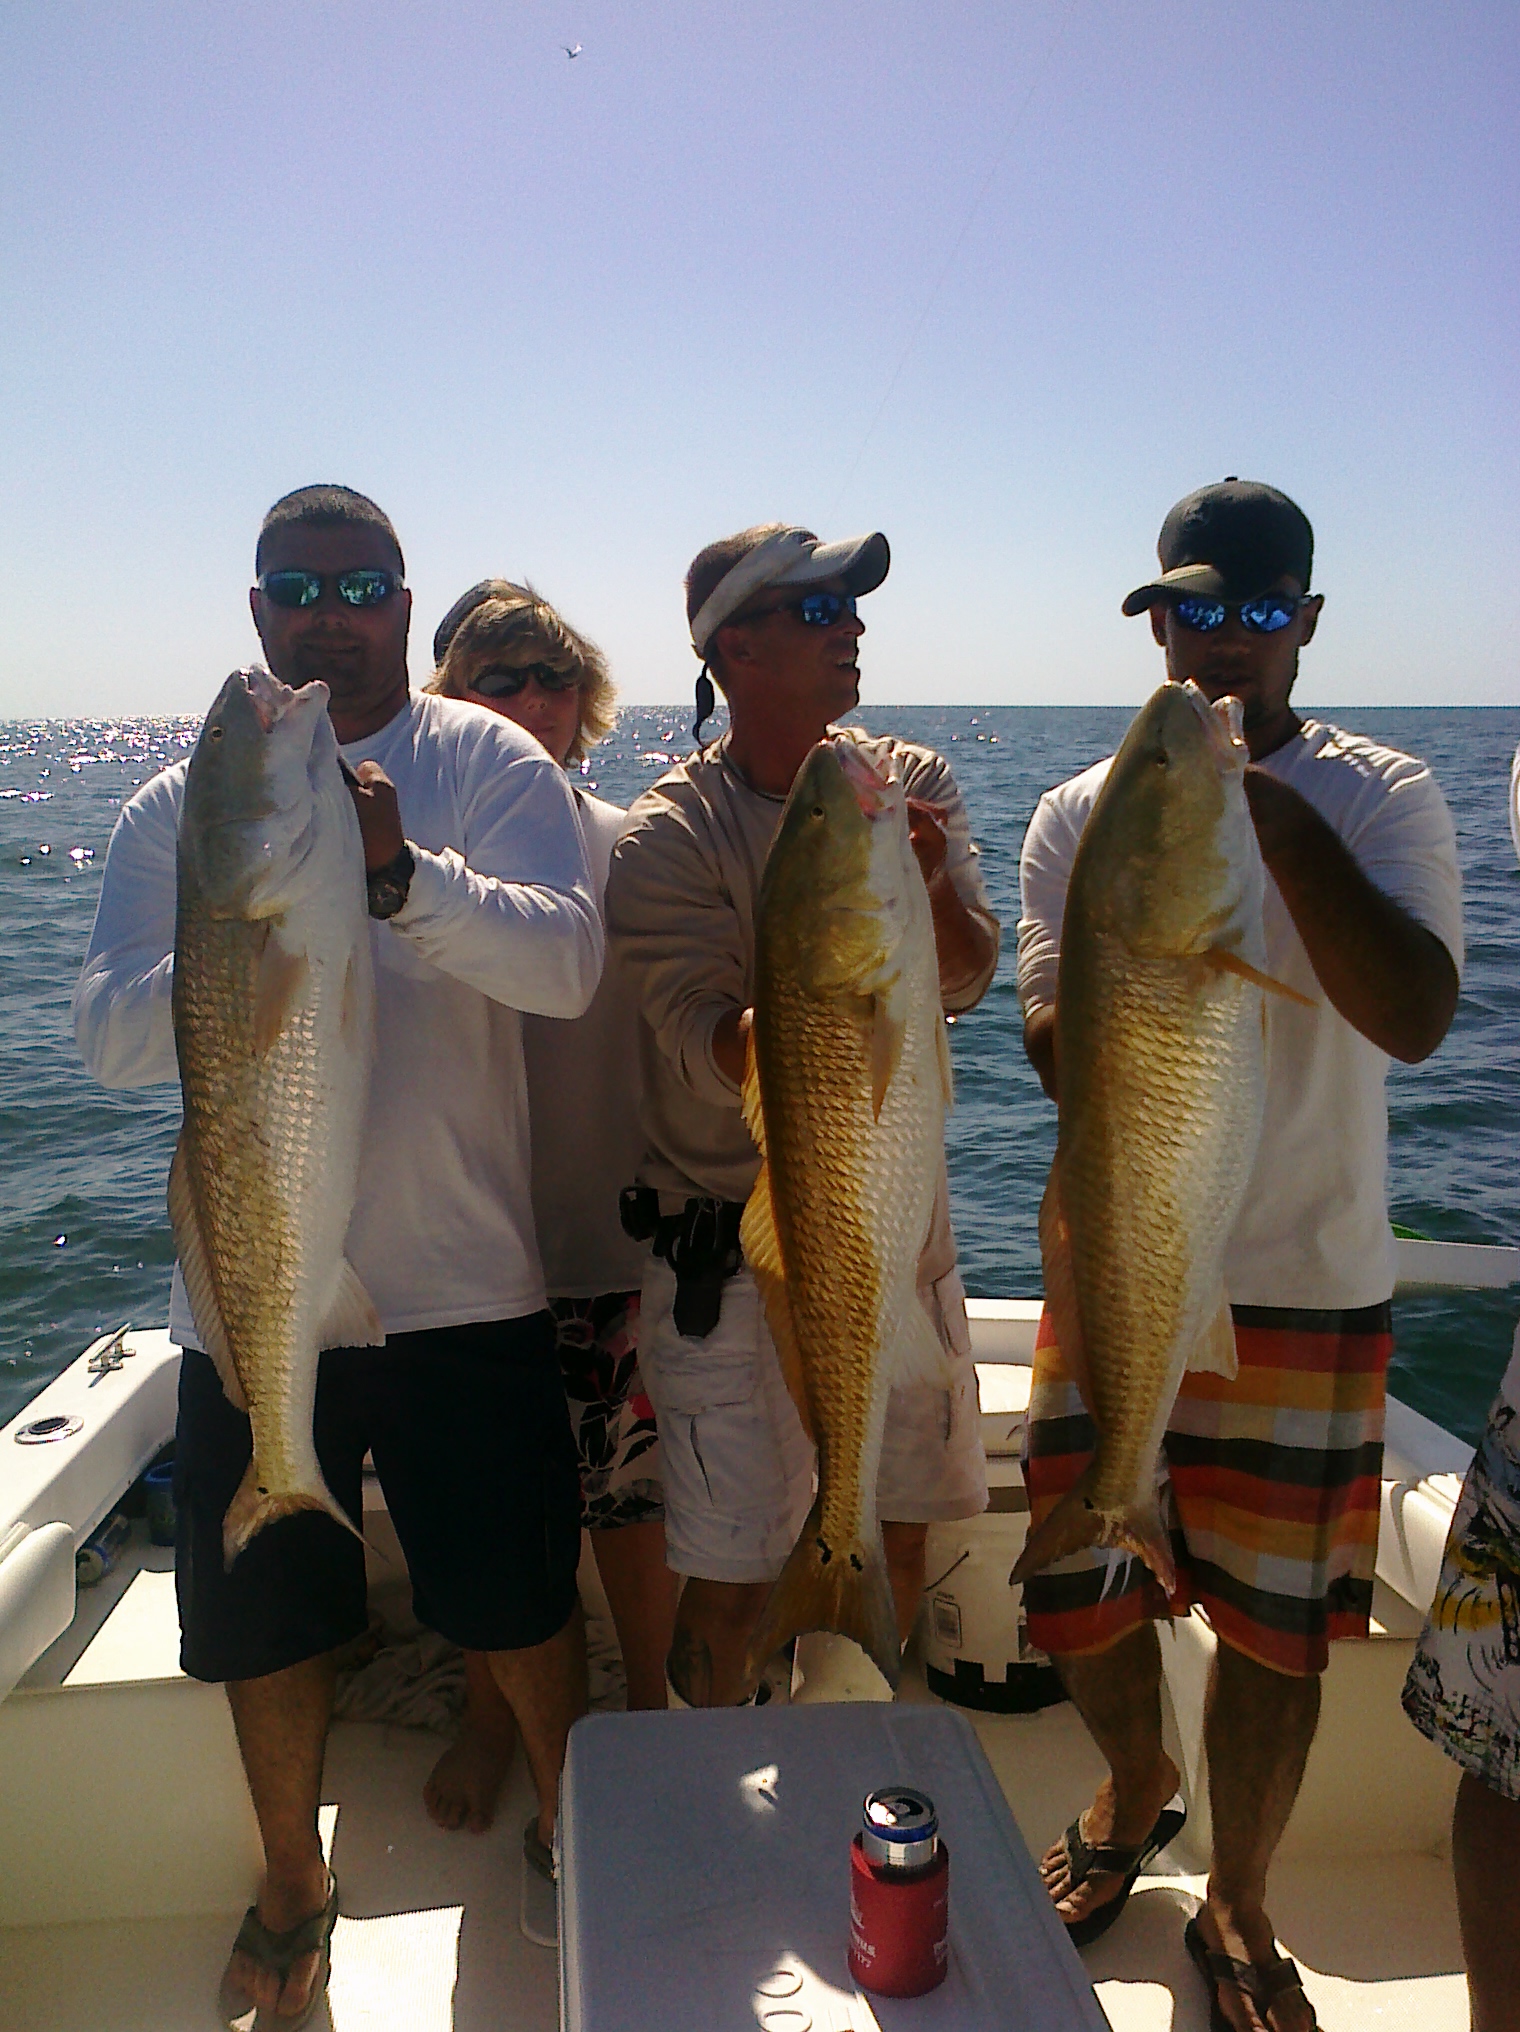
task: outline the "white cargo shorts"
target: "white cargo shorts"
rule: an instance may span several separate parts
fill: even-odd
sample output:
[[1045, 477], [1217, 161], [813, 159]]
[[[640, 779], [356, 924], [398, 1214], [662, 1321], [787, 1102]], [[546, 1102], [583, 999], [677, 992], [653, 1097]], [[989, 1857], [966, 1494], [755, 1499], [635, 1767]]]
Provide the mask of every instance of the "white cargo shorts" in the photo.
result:
[[[705, 1339], [683, 1337], [673, 1326], [674, 1275], [663, 1259], [651, 1257], [642, 1286], [639, 1364], [646, 1390], [654, 1406], [662, 1449], [667, 1563], [683, 1576], [740, 1583], [767, 1583], [777, 1576], [805, 1521], [815, 1490], [815, 1455], [786, 1387], [755, 1283], [746, 1267], [724, 1285], [719, 1321]], [[954, 1270], [920, 1294], [952, 1362], [949, 1390], [917, 1384], [891, 1393], [877, 1492], [879, 1517], [896, 1522], [950, 1521], [980, 1514], [988, 1498], [975, 1376], [960, 1278]]]

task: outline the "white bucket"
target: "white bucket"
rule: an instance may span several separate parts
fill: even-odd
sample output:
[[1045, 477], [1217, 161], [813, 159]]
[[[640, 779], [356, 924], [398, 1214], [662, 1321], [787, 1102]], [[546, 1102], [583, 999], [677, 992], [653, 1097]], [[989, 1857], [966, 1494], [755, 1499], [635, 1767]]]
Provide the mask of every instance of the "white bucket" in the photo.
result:
[[1013, 1463], [989, 1462], [992, 1507], [976, 1518], [928, 1527], [923, 1651], [927, 1686], [938, 1696], [957, 1705], [986, 1712], [1019, 1713], [1039, 1710], [1066, 1697], [1048, 1657], [1029, 1642], [1021, 1587], [1011, 1587], [1008, 1577], [1027, 1537], [1028, 1511], [1021, 1480]]

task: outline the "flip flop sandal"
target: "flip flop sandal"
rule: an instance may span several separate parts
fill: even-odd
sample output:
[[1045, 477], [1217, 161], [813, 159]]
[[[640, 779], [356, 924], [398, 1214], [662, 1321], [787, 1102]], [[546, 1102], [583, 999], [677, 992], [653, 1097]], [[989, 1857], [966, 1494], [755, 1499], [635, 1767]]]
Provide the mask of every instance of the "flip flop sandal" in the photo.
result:
[[552, 1847], [541, 1839], [536, 1814], [525, 1826], [523, 1838], [523, 1864], [519, 1924], [523, 1936], [538, 1946], [555, 1947], [558, 1942], [558, 1902], [557, 1875]]
[[1150, 1861], [1178, 1835], [1187, 1820], [1185, 1808], [1169, 1805], [1159, 1814], [1148, 1836], [1140, 1845], [1089, 1844], [1081, 1834], [1081, 1815], [1072, 1821], [1062, 1837], [1062, 1848], [1067, 1862], [1070, 1881], [1065, 1897], [1095, 1874], [1117, 1874], [1122, 1880], [1118, 1893], [1080, 1919], [1063, 1922], [1072, 1944], [1079, 1948], [1094, 1943], [1117, 1921], [1139, 1876]]
[[1263, 2024], [1268, 2025], [1271, 2006], [1291, 1989], [1303, 1990], [1302, 1980], [1295, 1963], [1288, 1957], [1275, 1954], [1269, 1962], [1255, 1963], [1236, 1958], [1207, 1946], [1195, 1915], [1184, 1928], [1184, 1946], [1210, 1991], [1210, 2032], [1235, 2032], [1234, 2026], [1219, 2004], [1219, 1985], [1229, 1983], [1251, 2002]]
[[297, 2032], [310, 2021], [325, 1996], [330, 1970], [330, 1943], [339, 1908], [337, 1879], [329, 1872], [329, 1895], [323, 1908], [284, 1932], [272, 1932], [259, 1918], [256, 1906], [248, 1907], [231, 1951], [245, 1954], [261, 1968], [279, 1976], [282, 1987], [296, 1961], [315, 1951], [320, 1959], [307, 2007], [296, 2016], [280, 2016], [276, 2010], [255, 2007], [246, 1994], [223, 1978], [219, 2001], [223, 2022], [233, 2032], [276, 2032]]

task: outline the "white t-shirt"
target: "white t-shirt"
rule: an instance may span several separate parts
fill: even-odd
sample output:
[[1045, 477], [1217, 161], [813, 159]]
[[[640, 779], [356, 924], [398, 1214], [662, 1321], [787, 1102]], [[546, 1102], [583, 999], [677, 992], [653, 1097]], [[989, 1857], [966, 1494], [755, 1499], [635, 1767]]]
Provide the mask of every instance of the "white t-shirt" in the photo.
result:
[[[1226, 1285], [1233, 1303], [1255, 1306], [1348, 1309], [1383, 1302], [1394, 1288], [1395, 1251], [1386, 1209], [1386, 1055], [1358, 1032], [1327, 1002], [1280, 892], [1268, 875], [1264, 913], [1268, 973], [1311, 999], [1312, 1009], [1266, 994], [1267, 1101], [1263, 1133], [1245, 1203], [1226, 1252]], [[1453, 825], [1442, 794], [1424, 762], [1325, 724], [1311, 721], [1260, 765], [1301, 794], [1350, 849], [1365, 876], [1443, 943], [1460, 971], [1463, 959], [1461, 887]], [[1044, 794], [1029, 825], [1021, 858], [1018, 982], [1025, 1015], [1053, 1005], [1066, 890], [1078, 841], [1112, 761], [1111, 757]]]
[[[532, 1194], [536, 1229], [548, 1292], [553, 1297], [586, 1298], [639, 1288], [649, 1251], [624, 1233], [618, 1215], [619, 1191], [634, 1182], [645, 1145], [638, 1112], [640, 1081], [637, 1001], [628, 982], [610, 956], [590, 1007], [574, 1021], [530, 1016], [522, 1025], [532, 1136]], [[576, 789], [597, 896], [604, 895], [613, 849], [625, 821], [621, 808]]]
[[[518, 1011], [572, 1017], [586, 1008], [599, 977], [604, 937], [575, 802], [564, 774], [530, 735], [482, 706], [419, 694], [380, 732], [341, 750], [350, 764], [376, 760], [396, 784], [402, 823], [417, 862], [406, 905], [392, 920], [371, 924], [375, 964], [377, 1045], [366, 1118], [358, 1195], [346, 1248], [389, 1333], [524, 1316], [542, 1308], [546, 1298], [532, 1222], [528, 1112]], [[179, 763], [153, 777], [123, 808], [111, 839], [94, 929], [74, 1003], [75, 1034], [88, 1069], [107, 1086], [141, 1086], [178, 1078], [171, 1009], [178, 820], [188, 763]], [[181, 1345], [197, 1345], [178, 1272], [171, 1299], [171, 1334]]]

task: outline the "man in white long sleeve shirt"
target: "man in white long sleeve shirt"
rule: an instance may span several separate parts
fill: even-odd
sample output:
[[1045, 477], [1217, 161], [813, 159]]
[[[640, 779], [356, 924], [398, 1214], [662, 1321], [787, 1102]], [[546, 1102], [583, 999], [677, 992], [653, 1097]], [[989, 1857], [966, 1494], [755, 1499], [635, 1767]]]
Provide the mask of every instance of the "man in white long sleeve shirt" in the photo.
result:
[[[252, 611], [272, 671], [294, 687], [321, 678], [354, 787], [365, 851], [375, 961], [377, 1042], [348, 1254], [386, 1329], [385, 1347], [323, 1353], [314, 1425], [328, 1484], [357, 1520], [363, 1455], [371, 1450], [411, 1572], [418, 1616], [460, 1644], [485, 1652], [519, 1719], [540, 1797], [532, 1841], [549, 1840], [565, 1736], [584, 1703], [584, 1656], [575, 1603], [580, 1518], [577, 1468], [532, 1223], [529, 1138], [519, 1012], [574, 1018], [588, 1005], [600, 972], [604, 941], [583, 839], [565, 777], [538, 744], [509, 722], [462, 702], [409, 693], [405, 660], [410, 604], [396, 535], [381, 510], [348, 489], [304, 488], [269, 511], [259, 541]], [[266, 1877], [227, 1968], [223, 2006], [299, 2016], [323, 1975], [336, 1898], [315, 1831], [322, 1759], [334, 1683], [333, 1651], [366, 1628], [363, 1547], [323, 1514], [306, 1512], [269, 1525], [227, 1573], [219, 1551], [220, 1517], [251, 1453], [247, 1418], [229, 1405], [196, 1337], [177, 1273], [170, 1326], [184, 1347], [177, 1442], [181, 1519], [177, 1566], [185, 1670], [226, 1684], [265, 1848]], [[158, 775], [124, 807], [111, 842], [95, 928], [75, 999], [76, 1036], [89, 1069], [108, 1086], [144, 1085], [178, 1076], [171, 1016], [177, 827], [187, 764]]]

